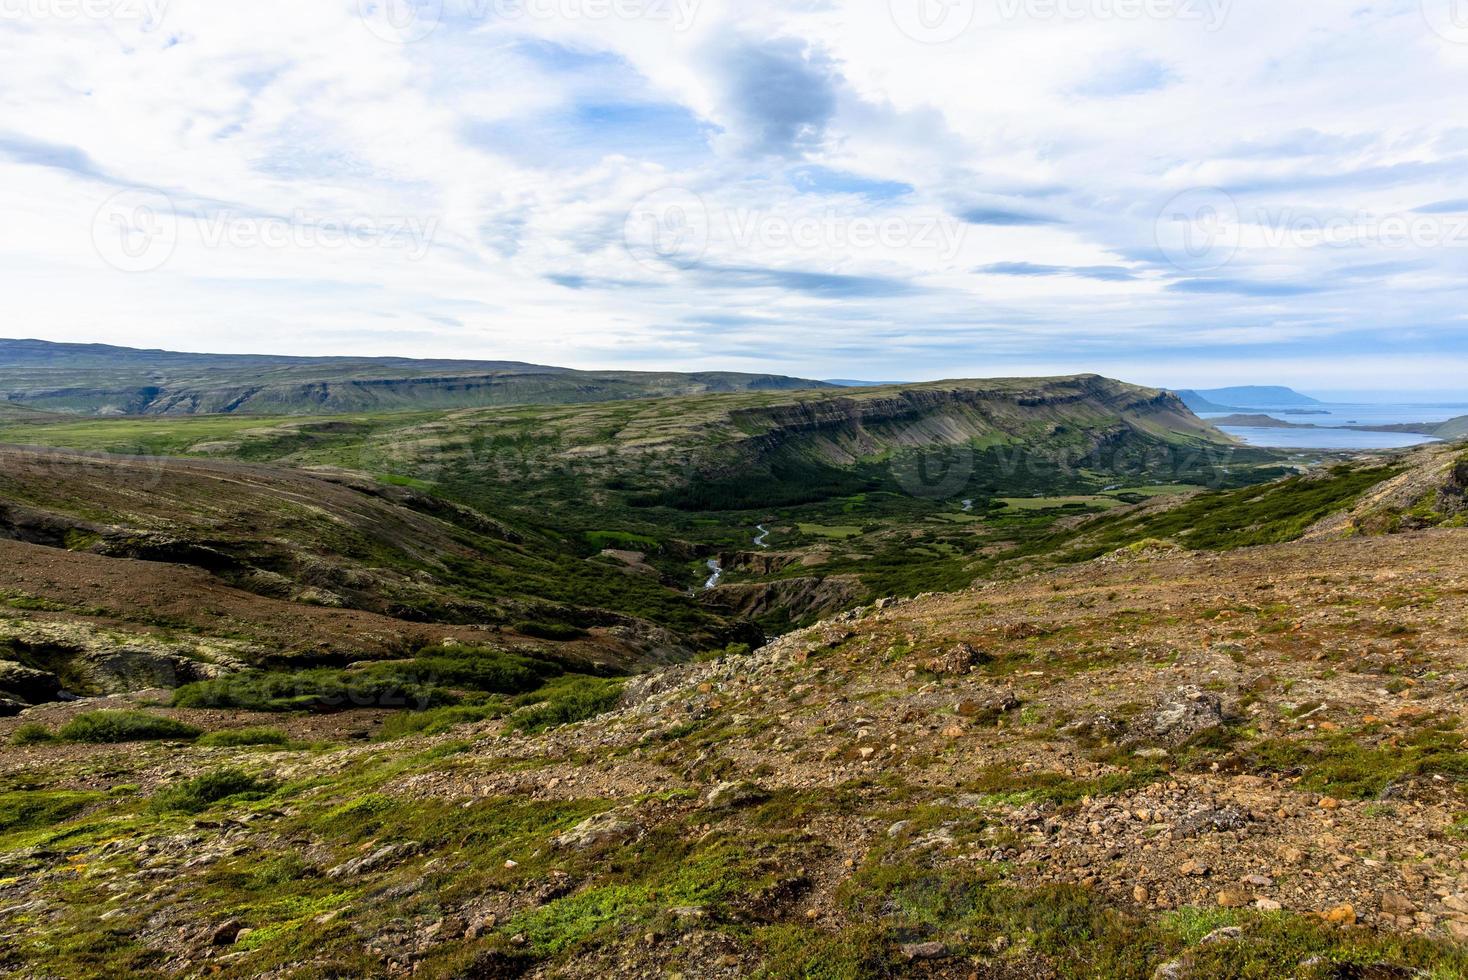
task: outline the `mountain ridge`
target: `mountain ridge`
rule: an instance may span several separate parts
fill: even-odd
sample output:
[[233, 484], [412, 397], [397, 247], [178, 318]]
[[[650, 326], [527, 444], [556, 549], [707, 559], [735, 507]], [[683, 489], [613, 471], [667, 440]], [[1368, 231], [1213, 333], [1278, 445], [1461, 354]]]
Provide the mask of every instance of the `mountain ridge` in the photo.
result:
[[581, 403], [725, 391], [818, 389], [835, 387], [819, 381], [759, 373], [587, 371], [513, 361], [336, 356], [314, 357], [185, 353], [90, 344], [60, 344], [46, 341], [0, 339], [0, 403], [46, 411], [85, 415], [294, 414], [317, 415], [362, 411], [378, 412], [526, 404]]

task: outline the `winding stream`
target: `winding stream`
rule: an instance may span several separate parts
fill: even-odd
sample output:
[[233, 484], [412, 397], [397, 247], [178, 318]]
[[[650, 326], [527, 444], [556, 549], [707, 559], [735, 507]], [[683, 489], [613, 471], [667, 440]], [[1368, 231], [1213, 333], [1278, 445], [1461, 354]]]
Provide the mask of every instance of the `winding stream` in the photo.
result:
[[[711, 573], [703, 585], [705, 591], [710, 590], [718, 586], [725, 571], [717, 557], [707, 559], [706, 566]], [[765, 542], [771, 532], [763, 525], [757, 525], [757, 529], [760, 533], [754, 538], [754, 544], [758, 547], [764, 549], [769, 547]]]
[[704, 585], [705, 590], [712, 589], [718, 585], [723, 575], [723, 569], [717, 558], [711, 558], [707, 560], [707, 567], [711, 573]]

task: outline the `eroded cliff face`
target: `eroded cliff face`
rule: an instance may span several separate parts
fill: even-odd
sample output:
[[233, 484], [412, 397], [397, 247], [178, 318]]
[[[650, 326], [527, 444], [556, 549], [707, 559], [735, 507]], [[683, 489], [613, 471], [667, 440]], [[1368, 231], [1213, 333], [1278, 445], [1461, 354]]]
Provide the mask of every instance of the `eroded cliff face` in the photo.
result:
[[877, 397], [822, 398], [737, 410], [730, 415], [731, 426], [747, 435], [741, 448], [746, 461], [799, 447], [823, 462], [843, 466], [896, 451], [983, 441], [999, 444], [1023, 440], [1034, 444], [1060, 437], [1092, 446], [1131, 433], [1225, 444], [1228, 438], [1194, 415], [1176, 395], [1091, 375], [1013, 382], [952, 382], [898, 389]]
[[718, 586], [705, 594], [702, 601], [707, 605], [728, 615], [754, 619], [776, 613], [782, 614], [794, 622], [830, 615], [858, 604], [868, 591], [856, 575], [838, 575], [825, 577], [800, 577], [765, 583], [740, 583]]

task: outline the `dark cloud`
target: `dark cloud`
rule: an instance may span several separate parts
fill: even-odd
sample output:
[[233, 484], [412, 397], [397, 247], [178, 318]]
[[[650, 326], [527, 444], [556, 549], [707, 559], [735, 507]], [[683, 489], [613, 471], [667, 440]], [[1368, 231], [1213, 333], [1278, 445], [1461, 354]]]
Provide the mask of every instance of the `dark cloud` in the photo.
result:
[[740, 42], [718, 46], [712, 64], [724, 93], [726, 106], [747, 149], [758, 154], [794, 157], [819, 147], [824, 140], [826, 128], [836, 111], [839, 76], [834, 66], [823, 53], [800, 40], [787, 38], [758, 43]]

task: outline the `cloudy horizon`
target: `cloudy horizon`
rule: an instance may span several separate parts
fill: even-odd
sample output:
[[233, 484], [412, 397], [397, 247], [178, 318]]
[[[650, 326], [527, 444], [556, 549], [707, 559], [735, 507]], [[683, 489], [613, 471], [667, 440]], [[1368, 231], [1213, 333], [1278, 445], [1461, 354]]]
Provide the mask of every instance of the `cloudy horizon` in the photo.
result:
[[719, 4], [704, 0], [334, 0], [304, 9], [278, 2], [223, 6], [198, 0], [0, 0], [0, 47], [10, 72], [0, 124], [0, 196], [9, 219], [1, 248], [12, 310], [5, 336], [197, 351], [508, 359], [586, 368], [762, 371], [809, 377], [909, 380], [1090, 371], [1171, 388], [1276, 382], [1316, 390], [1458, 392], [1467, 373], [1468, 118], [1459, 106], [1468, 59], [1468, 14], [1457, 0], [1318, 1], [1301, 10], [1257, 0], [901, 0]]

